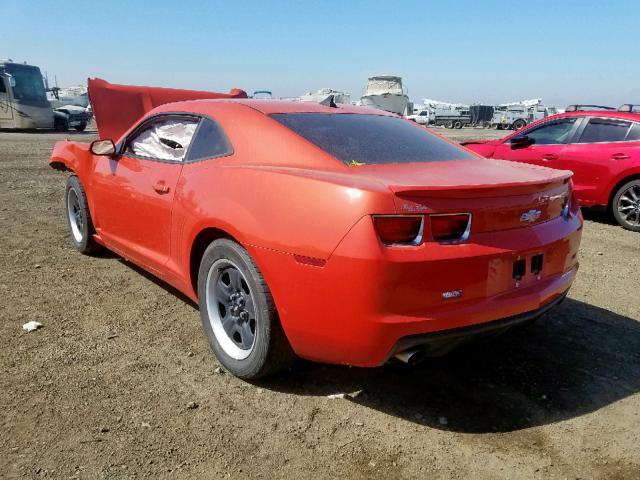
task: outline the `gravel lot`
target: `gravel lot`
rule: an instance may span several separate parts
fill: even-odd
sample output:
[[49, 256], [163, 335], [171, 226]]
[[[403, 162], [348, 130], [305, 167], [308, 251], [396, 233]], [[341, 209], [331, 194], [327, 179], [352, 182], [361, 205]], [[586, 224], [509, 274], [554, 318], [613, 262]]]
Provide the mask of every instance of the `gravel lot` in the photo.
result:
[[[640, 236], [613, 225], [606, 215], [586, 212], [580, 274], [567, 300], [540, 322], [487, 344], [474, 346], [412, 368], [398, 364], [376, 369], [344, 368], [300, 362], [287, 374], [251, 385], [221, 371], [203, 336], [196, 306], [175, 291], [113, 254], [85, 257], [72, 250], [63, 213], [64, 175], [49, 169], [46, 163], [55, 141], [67, 136], [89, 141], [95, 134], [5, 133], [0, 134], [0, 473], [0, 478], [382, 478], [489, 478], [494, 479], [603, 478], [640, 478]], [[438, 130], [457, 139], [491, 135], [499, 137], [505, 132], [466, 129], [456, 131]], [[21, 326], [32, 319], [45, 325], [33, 333], [24, 333]], [[327, 395], [349, 393], [345, 399], [327, 399]]]

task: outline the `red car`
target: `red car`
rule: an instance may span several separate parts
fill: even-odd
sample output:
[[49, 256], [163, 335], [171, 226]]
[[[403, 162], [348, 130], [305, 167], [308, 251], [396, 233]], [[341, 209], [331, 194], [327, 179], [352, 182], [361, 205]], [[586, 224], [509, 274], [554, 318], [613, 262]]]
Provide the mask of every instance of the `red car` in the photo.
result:
[[607, 207], [620, 225], [629, 230], [640, 231], [640, 114], [635, 112], [631, 104], [620, 108], [627, 111], [584, 109], [574, 106], [574, 111], [545, 118], [499, 140], [466, 142], [462, 144], [485, 157], [523, 162], [572, 171], [576, 197], [581, 205], [587, 207], [598, 206]]
[[[490, 332], [500, 332], [538, 317], [564, 298], [577, 272], [582, 216], [571, 194], [570, 172], [482, 158], [396, 115], [366, 108], [298, 102], [244, 100], [199, 100], [165, 104], [150, 110], [129, 129], [106, 111], [126, 104], [114, 101], [119, 88], [110, 85], [111, 102], [102, 103], [103, 91], [90, 90], [99, 129], [115, 135], [89, 144], [67, 141], [57, 142], [50, 161], [52, 167], [70, 172], [66, 188], [66, 213], [74, 246], [85, 254], [103, 245], [137, 264], [199, 302], [203, 327], [213, 350], [226, 369], [243, 378], [257, 378], [285, 367], [296, 355], [314, 361], [372, 367], [380, 365], [395, 356], [410, 363], [423, 355], [440, 355], [467, 338]], [[152, 90], [157, 102], [164, 96], [161, 89]]]

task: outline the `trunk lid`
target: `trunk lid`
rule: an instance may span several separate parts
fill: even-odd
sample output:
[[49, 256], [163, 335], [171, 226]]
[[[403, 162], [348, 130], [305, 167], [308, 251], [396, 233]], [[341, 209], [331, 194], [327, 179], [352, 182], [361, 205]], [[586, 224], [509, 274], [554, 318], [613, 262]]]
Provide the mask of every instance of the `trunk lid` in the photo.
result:
[[360, 171], [363, 175], [386, 184], [394, 194], [397, 213], [403, 214], [434, 213], [472, 213], [472, 233], [478, 233], [524, 227], [544, 222], [560, 216], [570, 193], [570, 182], [571, 172], [513, 162], [497, 160], [474, 159], [469, 161], [455, 161], [405, 165], [401, 169], [396, 165], [379, 165], [362, 167]]

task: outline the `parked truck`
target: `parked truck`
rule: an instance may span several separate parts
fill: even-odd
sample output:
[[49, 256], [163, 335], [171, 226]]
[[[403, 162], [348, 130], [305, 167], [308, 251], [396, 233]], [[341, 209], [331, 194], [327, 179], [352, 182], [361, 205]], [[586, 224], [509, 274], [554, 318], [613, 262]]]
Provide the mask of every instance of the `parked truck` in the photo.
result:
[[454, 128], [459, 129], [471, 123], [471, 117], [469, 109], [469, 106], [459, 105], [452, 105], [448, 106], [444, 106], [436, 107], [433, 117], [433, 121], [431, 123], [437, 126], [443, 126], [446, 128]]
[[529, 105], [523, 104], [508, 104], [495, 107], [493, 116], [491, 120], [491, 127], [498, 129], [508, 129], [519, 130], [531, 122], [559, 113], [554, 107], [546, 107], [540, 104]]

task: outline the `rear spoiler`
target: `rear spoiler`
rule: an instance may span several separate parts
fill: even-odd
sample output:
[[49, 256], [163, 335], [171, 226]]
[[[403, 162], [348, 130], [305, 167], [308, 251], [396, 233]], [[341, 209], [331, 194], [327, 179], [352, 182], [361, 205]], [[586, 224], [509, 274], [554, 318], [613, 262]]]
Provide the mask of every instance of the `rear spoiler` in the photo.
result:
[[247, 98], [246, 92], [239, 89], [233, 89], [228, 93], [224, 93], [179, 89], [112, 84], [102, 79], [91, 77], [88, 81], [88, 92], [99, 134], [101, 139], [111, 139], [115, 142], [133, 125], [144, 115], [155, 107], [168, 103], [190, 100], [203, 99], [236, 98]]
[[572, 172], [563, 170], [555, 170], [547, 179], [518, 182], [482, 185], [466, 185], [462, 188], [457, 185], [424, 186], [396, 185], [390, 185], [389, 187], [392, 192], [399, 197], [425, 197], [448, 198], [471, 198], [519, 195], [543, 192], [550, 189], [560, 187], [565, 184], [569, 183], [572, 176]]

